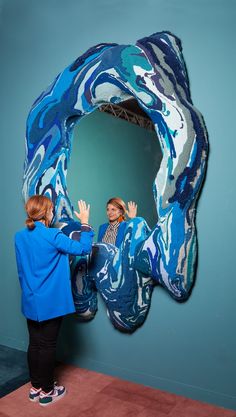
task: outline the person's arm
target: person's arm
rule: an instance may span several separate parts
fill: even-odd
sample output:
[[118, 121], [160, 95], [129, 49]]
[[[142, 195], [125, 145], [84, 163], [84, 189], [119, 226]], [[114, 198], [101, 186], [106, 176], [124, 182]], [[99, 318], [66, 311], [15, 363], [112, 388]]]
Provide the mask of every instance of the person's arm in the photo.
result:
[[128, 201], [128, 210], [126, 212], [127, 216], [131, 219], [136, 217], [137, 215], [137, 204], [134, 202], [130, 201], [129, 203]]
[[58, 230], [54, 237], [54, 241], [53, 242], [56, 248], [61, 252], [73, 255], [85, 255], [90, 253], [92, 249], [92, 241], [94, 234], [93, 230], [89, 231], [85, 231], [81, 232], [80, 239], [80, 241], [73, 240], [68, 237], [62, 232]]
[[98, 236], [97, 241], [100, 242], [102, 241], [103, 233], [103, 225], [100, 225], [99, 228], [98, 232]]
[[17, 270], [19, 278], [22, 278], [23, 274], [23, 272], [21, 260], [20, 253], [16, 243], [16, 239], [15, 241], [15, 252], [16, 260]]

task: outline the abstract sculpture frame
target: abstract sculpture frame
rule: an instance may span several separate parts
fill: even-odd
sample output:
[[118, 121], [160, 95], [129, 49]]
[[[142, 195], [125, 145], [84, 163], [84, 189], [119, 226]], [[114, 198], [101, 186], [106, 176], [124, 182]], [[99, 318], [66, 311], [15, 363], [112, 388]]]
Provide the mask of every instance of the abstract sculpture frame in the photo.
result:
[[89, 319], [95, 315], [97, 307], [97, 290], [101, 293], [107, 307], [108, 314], [114, 326], [120, 330], [132, 332], [144, 322], [150, 305], [153, 286], [158, 284], [162, 285], [174, 299], [181, 301], [187, 299], [193, 285], [196, 267], [197, 251], [197, 239], [195, 222], [196, 214], [195, 208], [206, 170], [208, 151], [208, 143], [207, 134], [202, 115], [193, 105], [190, 94], [189, 83], [180, 41], [177, 37], [168, 32], [160, 32], [137, 41], [136, 45], [120, 45], [112, 43], [99, 44], [91, 48], [58, 75], [54, 81], [35, 101], [28, 116], [26, 138], [26, 156], [24, 170], [23, 196], [25, 200], [33, 194], [45, 194], [53, 200], [55, 208], [54, 224], [72, 238], [79, 238], [80, 225], [73, 220], [73, 209], [67, 192], [66, 177], [71, 151], [71, 142], [74, 125], [83, 117], [105, 103], [116, 103], [135, 97], [139, 105], [148, 115], [154, 124], [163, 154], [162, 162], [153, 186], [153, 191], [157, 209], [158, 222], [151, 231], [143, 218], [135, 218], [128, 223], [124, 240], [120, 250], [109, 244], [95, 244], [91, 258], [75, 258], [72, 263], [72, 284], [76, 309], [80, 318]]

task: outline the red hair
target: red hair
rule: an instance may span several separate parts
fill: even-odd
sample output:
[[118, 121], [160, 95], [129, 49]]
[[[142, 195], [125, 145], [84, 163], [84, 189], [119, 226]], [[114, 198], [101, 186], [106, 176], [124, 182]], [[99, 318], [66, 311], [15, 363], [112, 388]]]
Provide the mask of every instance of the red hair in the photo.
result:
[[126, 210], [127, 210], [125, 202], [120, 198], [118, 197], [114, 197], [110, 199], [109, 200], [106, 205], [107, 207], [109, 203], [110, 204], [114, 206], [119, 209], [122, 213], [118, 219], [118, 222], [121, 222], [125, 220], [125, 218]]
[[51, 200], [47, 197], [42, 195], [34, 195], [29, 198], [25, 205], [25, 209], [27, 213], [28, 217], [25, 222], [26, 226], [30, 229], [34, 229], [36, 227], [35, 226], [34, 222], [37, 221], [44, 220], [46, 226], [48, 227], [49, 225], [49, 212], [52, 207], [53, 209], [53, 204]]

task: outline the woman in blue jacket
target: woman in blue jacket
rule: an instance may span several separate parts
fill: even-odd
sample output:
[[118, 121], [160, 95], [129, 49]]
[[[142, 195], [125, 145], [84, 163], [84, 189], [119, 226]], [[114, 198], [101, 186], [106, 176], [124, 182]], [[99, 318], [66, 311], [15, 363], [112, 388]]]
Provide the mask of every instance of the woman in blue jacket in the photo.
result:
[[98, 232], [98, 242], [111, 243], [119, 248], [123, 240], [127, 224], [125, 220], [127, 214], [129, 218], [134, 218], [137, 214], [137, 204], [133, 201], [128, 202], [128, 211], [125, 203], [121, 198], [117, 197], [113, 197], [107, 202], [106, 207], [107, 216], [109, 222], [101, 225]]
[[81, 221], [81, 230], [80, 241], [71, 240], [58, 229], [49, 227], [53, 217], [53, 202], [48, 198], [41, 195], [36, 195], [29, 198], [25, 206], [28, 217], [26, 221], [26, 228], [16, 233], [15, 238], [15, 249], [18, 273], [22, 291], [22, 311], [27, 320], [29, 334], [28, 361], [30, 377], [32, 385], [29, 394], [30, 401], [39, 401], [40, 405], [45, 406], [63, 397], [66, 391], [65, 387], [56, 385], [54, 381], [54, 371], [57, 339], [63, 316], [67, 314], [75, 312], [70, 283], [70, 272], [68, 255], [85, 255], [90, 253], [92, 248], [92, 239], [94, 234], [88, 223], [90, 207], [83, 200], [78, 201], [79, 212], [75, 212], [76, 217]]

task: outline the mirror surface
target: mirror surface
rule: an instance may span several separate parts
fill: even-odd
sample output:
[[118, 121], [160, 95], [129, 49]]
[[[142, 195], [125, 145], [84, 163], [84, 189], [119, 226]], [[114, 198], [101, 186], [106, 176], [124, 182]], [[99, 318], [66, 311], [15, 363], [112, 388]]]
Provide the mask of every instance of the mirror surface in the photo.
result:
[[98, 225], [107, 222], [105, 206], [109, 198], [119, 196], [127, 203], [130, 199], [138, 204], [138, 215], [145, 218], [151, 228], [157, 221], [157, 214], [152, 189], [153, 182], [158, 172], [162, 157], [161, 150], [156, 133], [107, 114], [97, 110], [80, 121], [74, 130], [71, 158], [67, 177], [68, 193], [75, 208], [79, 199], [83, 199], [91, 204], [91, 212], [90, 221], [97, 233]]

